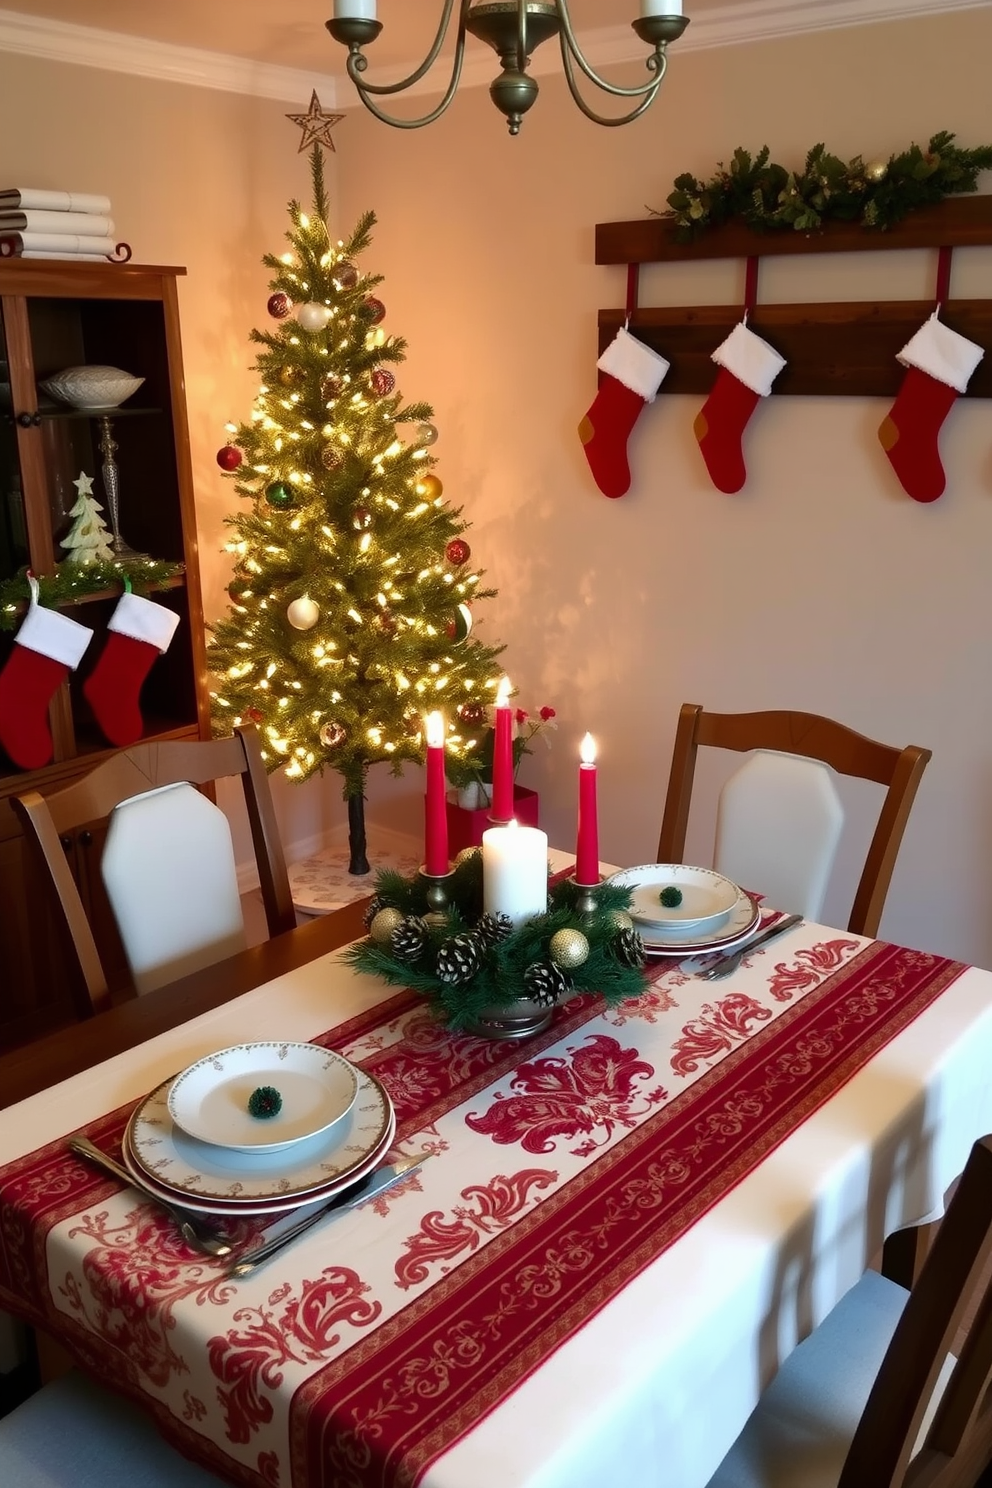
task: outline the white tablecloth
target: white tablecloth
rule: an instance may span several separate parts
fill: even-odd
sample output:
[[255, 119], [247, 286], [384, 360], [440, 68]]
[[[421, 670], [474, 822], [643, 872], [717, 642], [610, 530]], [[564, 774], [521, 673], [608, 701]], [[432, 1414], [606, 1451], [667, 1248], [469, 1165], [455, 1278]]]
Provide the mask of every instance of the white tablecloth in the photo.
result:
[[[781, 1360], [856, 1280], [891, 1230], [934, 1214], [976, 1137], [992, 1130], [992, 974], [969, 968], [920, 1016], [677, 1242], [555, 1353], [552, 1359], [433, 1465], [426, 1488], [626, 1488], [633, 1482], [660, 1488], [703, 1488]], [[142, 1095], [175, 1070], [212, 1049], [246, 1038], [305, 1039], [383, 1000], [383, 983], [355, 975], [334, 953], [0, 1113], [0, 1165]], [[774, 963], [769, 953], [731, 985], [743, 990]], [[832, 932], [810, 925], [800, 933], [812, 943]]]

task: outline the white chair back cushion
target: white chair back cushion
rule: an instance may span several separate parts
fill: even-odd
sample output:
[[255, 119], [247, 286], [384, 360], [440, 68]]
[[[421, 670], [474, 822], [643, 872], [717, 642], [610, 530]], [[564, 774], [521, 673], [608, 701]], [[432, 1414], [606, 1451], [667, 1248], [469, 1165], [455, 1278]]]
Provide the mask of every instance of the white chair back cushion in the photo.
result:
[[830, 769], [821, 762], [778, 752], [755, 751], [724, 785], [718, 805], [714, 863], [717, 870], [744, 887], [763, 894], [773, 907], [817, 919], [820, 914], [843, 825], [843, 809]]
[[139, 995], [246, 948], [246, 939], [230, 828], [224, 813], [188, 783], [153, 789], [119, 804], [111, 814], [102, 862], [103, 879]]

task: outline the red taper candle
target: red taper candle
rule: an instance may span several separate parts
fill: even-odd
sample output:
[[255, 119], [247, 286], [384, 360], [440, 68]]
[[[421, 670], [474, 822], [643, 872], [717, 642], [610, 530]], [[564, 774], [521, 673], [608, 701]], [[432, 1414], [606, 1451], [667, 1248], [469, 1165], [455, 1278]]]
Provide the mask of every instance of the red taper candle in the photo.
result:
[[580, 749], [579, 788], [575, 880], [579, 885], [591, 885], [600, 883], [597, 804], [597, 775], [595, 761], [595, 744], [590, 734], [585, 734]]
[[493, 792], [490, 816], [493, 821], [504, 823], [514, 818], [513, 724], [513, 716], [509, 701], [511, 685], [505, 675], [498, 686], [496, 702], [493, 765]]
[[433, 877], [448, 874], [449, 868], [444, 741], [445, 733], [444, 721], [440, 712], [432, 712], [426, 718], [427, 760], [425, 807], [425, 873]]

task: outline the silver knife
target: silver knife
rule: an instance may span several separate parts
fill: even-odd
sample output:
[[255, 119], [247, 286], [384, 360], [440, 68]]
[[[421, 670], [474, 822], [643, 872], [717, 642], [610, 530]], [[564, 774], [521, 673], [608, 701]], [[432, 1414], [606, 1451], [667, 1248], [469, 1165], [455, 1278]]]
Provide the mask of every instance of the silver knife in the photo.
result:
[[754, 950], [802, 921], [803, 916], [799, 914], [791, 914], [778, 921], [734, 950], [726, 954], [710, 968], [701, 974], [703, 980], [718, 980], [736, 970], [743, 958]]
[[225, 1275], [232, 1279], [242, 1279], [266, 1262], [330, 1214], [344, 1212], [360, 1205], [379, 1194], [422, 1165], [433, 1153], [425, 1153], [382, 1166], [356, 1185], [352, 1185], [319, 1209], [282, 1232], [243, 1259], [229, 1266]]

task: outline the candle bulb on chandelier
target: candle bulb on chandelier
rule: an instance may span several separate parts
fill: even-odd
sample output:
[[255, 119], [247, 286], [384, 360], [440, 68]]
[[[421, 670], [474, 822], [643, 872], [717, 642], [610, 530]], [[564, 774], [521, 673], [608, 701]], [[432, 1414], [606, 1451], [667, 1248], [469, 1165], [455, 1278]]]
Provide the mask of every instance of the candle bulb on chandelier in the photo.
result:
[[640, 13], [643, 18], [659, 16], [681, 16], [683, 12], [682, 0], [641, 0]]
[[333, 15], [334, 19], [376, 19], [376, 0], [334, 0]]
[[509, 700], [511, 689], [509, 679], [504, 675], [497, 690], [494, 731], [493, 782], [491, 820], [501, 823], [509, 822], [514, 817], [513, 766], [513, 718]]
[[575, 877], [576, 884], [584, 886], [600, 883], [598, 835], [596, 749], [594, 739], [587, 733], [583, 738], [580, 749], [578, 816]]
[[445, 728], [442, 714], [436, 711], [429, 714], [426, 720], [427, 768], [425, 806], [425, 860], [424, 871], [428, 876], [435, 877], [446, 875], [450, 867], [449, 861], [446, 804], [445, 756], [444, 748]]

